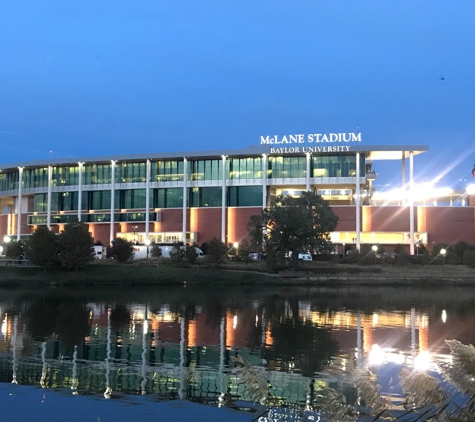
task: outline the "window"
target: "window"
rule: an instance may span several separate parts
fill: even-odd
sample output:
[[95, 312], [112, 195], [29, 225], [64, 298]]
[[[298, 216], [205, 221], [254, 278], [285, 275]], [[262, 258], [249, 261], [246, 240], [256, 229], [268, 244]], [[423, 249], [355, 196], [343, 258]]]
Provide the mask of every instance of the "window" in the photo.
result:
[[227, 193], [227, 202], [228, 206], [232, 207], [249, 206], [262, 206], [263, 194], [263, 186], [240, 186], [238, 187], [229, 187]]

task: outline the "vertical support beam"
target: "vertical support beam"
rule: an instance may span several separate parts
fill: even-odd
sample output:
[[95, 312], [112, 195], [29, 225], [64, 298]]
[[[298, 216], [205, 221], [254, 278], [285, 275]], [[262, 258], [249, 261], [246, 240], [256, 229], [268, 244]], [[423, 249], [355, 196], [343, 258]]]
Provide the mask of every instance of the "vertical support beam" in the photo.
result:
[[52, 166], [48, 164], [48, 177], [47, 184], [48, 182], [47, 189], [47, 225], [48, 229], [51, 229], [51, 209], [52, 189]]
[[401, 204], [399, 205], [403, 205], [405, 201], [406, 193], [406, 177], [405, 160], [406, 158], [405, 151], [402, 152], [401, 171], [401, 177], [402, 175], [401, 184], [401, 194], [402, 192], [401, 199]]
[[267, 171], [268, 167], [267, 160], [267, 154], [262, 154], [262, 180], [263, 192], [262, 207], [265, 208], [267, 207]]
[[23, 167], [18, 167], [19, 171], [19, 182], [18, 189], [17, 210], [17, 241], [20, 241], [21, 237], [21, 225], [22, 203], [22, 183], [23, 171]]
[[309, 152], [307, 152], [306, 155], [306, 191], [310, 191], [310, 172], [311, 156]]
[[146, 242], [149, 238], [150, 212], [150, 197], [151, 167], [151, 163], [150, 159], [147, 159], [146, 164], [146, 202], [145, 206], [146, 210], [145, 217], [145, 240]]
[[360, 182], [360, 152], [356, 152], [356, 185], [355, 189], [356, 203], [356, 249], [360, 252], [361, 219], [361, 205]]
[[78, 162], [78, 209], [77, 214], [79, 222], [81, 222], [82, 214], [82, 194], [83, 174], [83, 169], [84, 163], [82, 162]]
[[410, 254], [414, 256], [414, 247], [415, 249], [414, 240], [414, 190], [413, 167], [413, 151], [410, 151], [409, 162], [409, 193], [410, 199], [409, 197], [410, 213]]
[[183, 210], [182, 219], [182, 239], [184, 243], [185, 244], [186, 244], [187, 222], [187, 178], [188, 180], [187, 169], [188, 161], [186, 157], [184, 157], [183, 160], [183, 203], [182, 212]]
[[115, 176], [116, 160], [111, 160], [111, 198], [110, 221], [110, 243], [111, 245], [115, 237], [115, 227], [114, 229], [115, 223]]
[[226, 182], [227, 178], [226, 165], [226, 155], [221, 155], [222, 161], [222, 195], [221, 218], [221, 240], [223, 243], [227, 243], [226, 240]]

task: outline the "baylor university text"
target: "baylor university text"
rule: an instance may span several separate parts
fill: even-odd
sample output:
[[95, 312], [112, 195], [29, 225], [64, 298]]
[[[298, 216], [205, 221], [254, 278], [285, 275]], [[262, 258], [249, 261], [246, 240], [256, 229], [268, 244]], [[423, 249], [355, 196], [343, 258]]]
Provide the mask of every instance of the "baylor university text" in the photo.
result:
[[276, 135], [272, 136], [260, 136], [260, 143], [269, 145], [301, 143], [325, 143], [348, 142], [361, 142], [361, 133], [330, 133], [328, 134], [308, 134], [305, 138], [305, 134], [285, 135], [280, 138]]

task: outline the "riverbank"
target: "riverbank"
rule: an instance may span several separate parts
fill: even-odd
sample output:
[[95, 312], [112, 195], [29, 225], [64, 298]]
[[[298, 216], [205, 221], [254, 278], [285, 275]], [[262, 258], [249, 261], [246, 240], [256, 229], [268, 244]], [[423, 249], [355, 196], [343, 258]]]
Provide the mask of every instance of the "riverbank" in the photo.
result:
[[45, 269], [37, 267], [0, 267], [0, 288], [29, 288], [58, 286], [99, 287], [123, 287], [165, 285], [257, 285], [304, 286], [347, 285], [398, 285], [408, 285], [425, 286], [443, 283], [448, 284], [475, 285], [475, 270], [462, 266], [447, 265], [443, 266], [409, 266], [405, 267], [340, 265], [325, 266], [320, 263], [310, 263], [302, 266], [300, 272], [282, 271], [277, 274], [268, 273], [263, 263], [228, 263], [218, 267], [211, 267], [203, 264], [185, 268], [147, 262], [128, 264], [120, 264], [114, 261], [97, 262], [78, 271], [67, 271], [61, 268], [51, 268]]

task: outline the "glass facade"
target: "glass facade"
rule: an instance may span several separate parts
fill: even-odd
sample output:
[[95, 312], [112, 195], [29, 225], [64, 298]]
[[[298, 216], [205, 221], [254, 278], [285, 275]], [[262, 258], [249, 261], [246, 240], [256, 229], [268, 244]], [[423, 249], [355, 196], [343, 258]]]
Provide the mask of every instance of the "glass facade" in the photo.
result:
[[262, 178], [262, 157], [248, 157], [246, 158], [229, 158], [229, 178], [235, 180], [258, 179]]
[[27, 189], [31, 188], [48, 187], [48, 167], [41, 167], [43, 168], [24, 169], [23, 172], [22, 183], [22, 187]]
[[179, 208], [183, 207], [183, 188], [165, 188], [163, 189], [153, 189], [152, 193], [151, 208]]
[[222, 180], [222, 160], [197, 160], [189, 162], [190, 168], [190, 180]]
[[[52, 167], [52, 186], [73, 186], [79, 184], [79, 170], [78, 166], [74, 166], [70, 167]], [[25, 178], [25, 172], [23, 178], [26, 185]]]
[[[356, 177], [356, 155], [343, 156], [312, 156], [311, 161], [311, 177]], [[361, 175], [364, 175], [365, 169], [365, 158], [362, 154], [360, 158], [360, 169]]]
[[179, 181], [183, 181], [184, 170], [183, 161], [173, 160], [168, 161], [157, 161], [151, 163], [151, 176], [153, 182], [164, 182]]
[[86, 164], [83, 169], [83, 185], [106, 184], [111, 184], [111, 164]]
[[136, 163], [120, 163], [116, 164], [115, 173], [115, 183], [135, 183], [146, 182], [146, 162], [138, 162]]
[[146, 189], [130, 189], [126, 190], [115, 191], [119, 193], [119, 200], [116, 204], [116, 208], [125, 209], [140, 209], [146, 207]]
[[222, 203], [222, 187], [201, 187], [199, 188], [189, 188], [188, 194], [189, 196], [188, 207], [221, 207]]
[[227, 206], [233, 207], [248, 206], [262, 206], [263, 194], [263, 186], [240, 186], [238, 187], [228, 187], [227, 196]]
[[282, 178], [306, 178], [306, 156], [300, 157], [291, 156], [293, 157], [281, 156], [273, 156], [268, 158], [268, 168], [267, 173], [269, 179]]
[[[77, 210], [78, 202], [78, 192], [61, 192], [57, 193], [53, 192], [51, 198], [51, 211], [72, 211]], [[43, 193], [34, 195], [33, 206], [33, 212], [47, 212], [47, 193]]]

